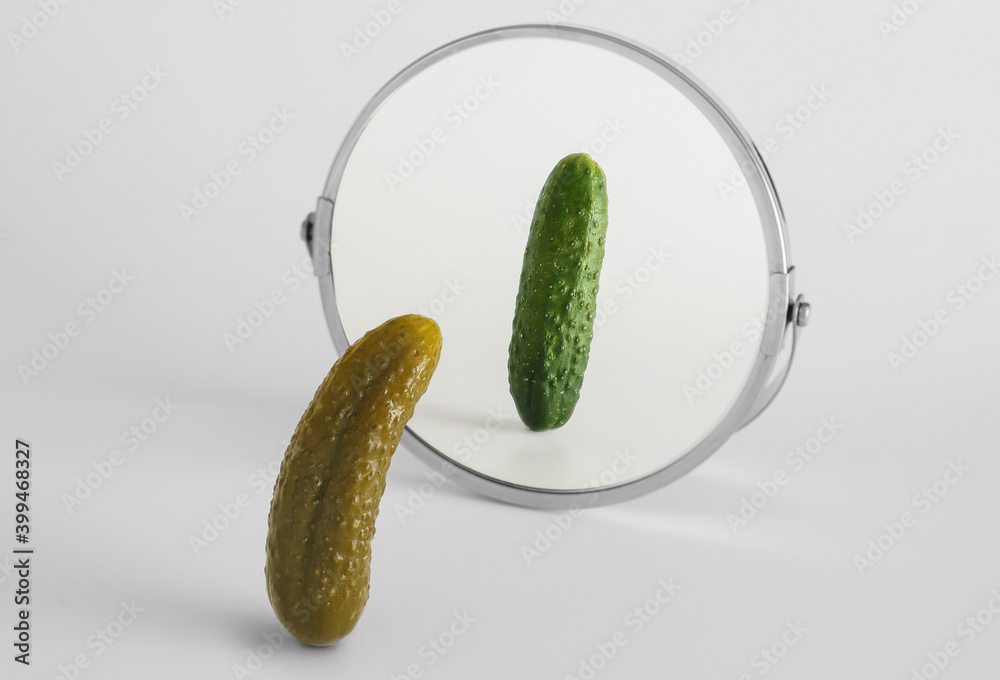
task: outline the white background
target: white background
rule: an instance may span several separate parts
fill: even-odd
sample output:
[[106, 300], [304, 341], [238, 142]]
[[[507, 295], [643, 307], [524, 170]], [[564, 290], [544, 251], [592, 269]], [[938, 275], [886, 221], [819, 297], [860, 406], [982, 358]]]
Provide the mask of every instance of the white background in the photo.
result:
[[[374, 548], [371, 601], [356, 631], [334, 648], [310, 649], [287, 640], [251, 678], [391, 678], [415, 669], [423, 678], [580, 677], [580, 665], [621, 630], [627, 643], [595, 675], [599, 678], [763, 678], [762, 647], [788, 652], [766, 671], [767, 678], [909, 678], [952, 640], [959, 651], [937, 677], [977, 680], [996, 672], [1000, 622], [969, 638], [958, 626], [987, 606], [1000, 583], [997, 541], [997, 280], [988, 282], [960, 309], [948, 298], [1000, 250], [996, 229], [998, 8], [984, 1], [906, 3], [915, 14], [886, 36], [878, 26], [893, 15], [893, 2], [804, 3], [787, 0], [663, 4], [589, 0], [567, 12], [573, 22], [618, 32], [669, 54], [679, 53], [726, 8], [729, 20], [688, 67], [730, 106], [760, 145], [776, 140], [768, 161], [787, 213], [799, 286], [815, 307], [792, 377], [773, 407], [696, 471], [668, 488], [627, 504], [587, 510], [560, 533], [551, 514], [497, 504], [446, 483], [402, 522], [397, 511], [426, 479], [421, 464], [401, 450], [392, 466]], [[263, 547], [272, 476], [256, 473], [277, 459], [319, 380], [335, 359], [313, 281], [297, 277], [304, 258], [297, 225], [313, 205], [340, 140], [368, 98], [401, 67], [442, 43], [489, 26], [546, 21], [559, 3], [523, 0], [477, 5], [430, 0], [407, 3], [374, 40], [348, 62], [341, 48], [385, 3], [246, 2], [220, 17], [210, 0], [149, 4], [71, 1], [25, 44], [0, 46], [2, 160], [0, 164], [0, 345], [3, 349], [0, 586], [4, 678], [228, 677], [279, 630], [263, 590]], [[16, 437], [32, 443], [32, 666], [13, 663], [13, 448]], [[200, 215], [185, 223], [178, 207], [234, 159], [242, 171]], [[276, 288], [286, 300], [245, 342], [229, 351], [223, 337]], [[52, 165], [107, 116], [115, 128], [77, 168], [58, 179]], [[736, 534], [726, 518], [780, 470], [791, 480]], [[71, 515], [62, 499], [116, 449], [124, 462]], [[18, 368], [70, 321], [83, 330], [36, 375], [23, 380]], [[237, 149], [268, 121], [276, 107], [296, 117], [252, 163]], [[220, 536], [196, 555], [188, 542], [241, 493], [250, 503]], [[895, 182], [906, 191], [853, 243], [843, 228]], [[940, 309], [949, 320], [908, 363], [894, 367], [889, 358]], [[169, 75], [123, 120], [114, 101], [156, 66]], [[159, 398], [179, 406], [134, 452], [121, 435], [151, 414]], [[906, 511], [916, 522], [868, 569], [855, 561]], [[817, 434], [824, 418], [842, 427], [797, 473], [785, 456]], [[77, 311], [122, 269], [135, 280], [94, 318]], [[914, 505], [913, 496], [942, 477], [951, 460], [969, 469], [936, 504]], [[433, 664], [423, 644], [446, 633], [456, 611], [477, 619]], [[916, 177], [905, 164], [933, 144], [942, 127], [958, 135], [936, 163]], [[775, 125], [806, 102], [814, 87], [832, 93], [789, 138]], [[144, 611], [106, 648], [91, 638], [132, 601]], [[632, 616], [670, 578], [683, 589], [637, 630]], [[7, 1], [0, 29], [19, 32], [38, 4]], [[523, 550], [547, 530], [558, 538], [529, 564]], [[787, 651], [779, 643], [788, 623], [808, 629]]]

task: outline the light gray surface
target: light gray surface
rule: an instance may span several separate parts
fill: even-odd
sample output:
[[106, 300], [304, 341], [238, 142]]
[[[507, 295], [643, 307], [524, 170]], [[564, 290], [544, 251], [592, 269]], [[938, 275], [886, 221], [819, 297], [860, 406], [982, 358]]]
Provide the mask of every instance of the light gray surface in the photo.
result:
[[[572, 11], [572, 21], [624, 34], [672, 55], [727, 8], [731, 21], [689, 67], [728, 104], [765, 150], [787, 213], [798, 282], [816, 310], [787, 387], [770, 409], [693, 474], [654, 494], [623, 505], [589, 509], [561, 531], [552, 515], [490, 502], [446, 484], [403, 522], [397, 512], [426, 480], [421, 466], [402, 450], [393, 464], [374, 546], [372, 598], [357, 631], [334, 649], [313, 650], [286, 641], [252, 678], [399, 678], [412, 663], [424, 678], [497, 677], [580, 678], [580, 663], [621, 631], [626, 643], [595, 677], [761, 678], [760, 649], [779, 642], [788, 624], [809, 629], [765, 675], [770, 678], [912, 677], [952, 640], [960, 651], [938, 677], [980, 679], [996, 671], [1000, 622], [973, 636], [962, 622], [986, 608], [1000, 584], [996, 453], [998, 280], [989, 281], [959, 310], [954, 292], [1000, 251], [997, 223], [997, 8], [987, 2], [897, 3], [919, 8], [899, 30], [883, 37], [878, 24], [893, 15], [893, 2], [661, 4], [588, 0]], [[363, 103], [398, 69], [442, 42], [490, 26], [546, 20], [559, 3], [516, 1], [473, 8], [428, 0], [403, 7], [376, 39], [348, 63], [339, 46], [386, 4], [244, 3], [220, 19], [208, 0], [157, 6], [105, 2], [69, 3], [21, 49], [2, 48], [0, 281], [5, 375], [0, 400], [2, 567], [13, 546], [13, 443], [17, 436], [33, 444], [33, 664], [29, 670], [11, 661], [14, 579], [0, 570], [5, 676], [50, 680], [84, 654], [90, 664], [78, 677], [235, 677], [234, 668], [279, 629], [263, 592], [263, 545], [272, 476], [255, 473], [277, 458], [333, 355], [314, 284], [295, 273], [305, 258], [296, 225], [312, 207], [339, 141]], [[51, 165], [106, 116], [115, 129], [79, 168], [58, 180]], [[202, 214], [186, 224], [177, 207], [234, 159], [242, 170]], [[71, 515], [61, 498], [116, 448], [125, 462]], [[71, 320], [83, 331], [25, 386], [17, 368]], [[195, 557], [188, 540], [241, 492], [251, 501], [217, 540]], [[726, 517], [780, 470], [791, 480], [735, 535]], [[895, 182], [906, 191], [852, 244], [842, 226]], [[246, 342], [228, 351], [224, 338], [275, 288], [286, 298]], [[863, 575], [854, 559], [907, 511], [916, 523]], [[942, 308], [949, 320], [914, 358], [894, 371], [889, 356]], [[119, 440], [122, 432], [151, 414], [159, 397], [179, 406], [135, 452]], [[237, 151], [244, 139], [269, 122], [276, 107], [296, 116], [252, 162]], [[123, 121], [114, 100], [158, 66], [169, 76]], [[135, 279], [91, 322], [77, 310], [121, 269]], [[133, 601], [144, 610], [102, 654], [87, 639]], [[423, 645], [447, 631], [457, 611], [477, 619], [434, 664]], [[841, 428], [799, 472], [786, 456], [815, 437], [825, 418]], [[683, 589], [639, 630], [632, 612], [671, 579]], [[949, 127], [958, 137], [917, 179], [907, 164]], [[944, 475], [951, 460], [970, 468], [937, 504], [913, 498]], [[815, 92], [829, 94], [789, 139], [782, 121]], [[39, 6], [22, 0], [6, 4], [0, 25], [14, 32]], [[558, 539], [529, 564], [522, 549], [547, 530]]]

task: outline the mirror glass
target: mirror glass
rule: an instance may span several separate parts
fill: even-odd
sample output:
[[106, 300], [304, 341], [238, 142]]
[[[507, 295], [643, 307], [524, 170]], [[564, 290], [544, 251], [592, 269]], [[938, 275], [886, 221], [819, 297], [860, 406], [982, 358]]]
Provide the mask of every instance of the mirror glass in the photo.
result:
[[[742, 174], [746, 161], [703, 109], [645, 63], [603, 46], [555, 37], [534, 36], [499, 39], [453, 51], [408, 78], [376, 110], [350, 152], [335, 198], [331, 238], [332, 272], [340, 320], [350, 343], [392, 316], [418, 312], [438, 321], [445, 340], [440, 365], [409, 426], [413, 434], [451, 461], [491, 478], [532, 489], [575, 490], [621, 485], [665, 467], [702, 442], [735, 404], [758, 357], [761, 327], [768, 301], [768, 258], [761, 212]], [[521, 423], [508, 388], [507, 360], [522, 260], [534, 206], [546, 178], [560, 158], [580, 150], [589, 153], [606, 172], [609, 218], [593, 343], [580, 399], [570, 422], [556, 430], [535, 433]], [[743, 188], [720, 193], [719, 181]]]

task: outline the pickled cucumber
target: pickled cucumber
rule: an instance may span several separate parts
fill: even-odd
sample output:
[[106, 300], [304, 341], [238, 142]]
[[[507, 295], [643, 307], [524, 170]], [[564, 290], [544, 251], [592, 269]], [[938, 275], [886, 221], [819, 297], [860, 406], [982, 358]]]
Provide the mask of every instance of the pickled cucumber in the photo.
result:
[[536, 205], [525, 250], [509, 348], [508, 370], [509, 386], [518, 412], [525, 425], [536, 431], [559, 428], [569, 420], [579, 399], [590, 351], [608, 219], [608, 204], [605, 173], [588, 154], [576, 153], [562, 159], [547, 178]]
[[288, 445], [275, 484], [268, 522], [265, 575], [269, 598], [278, 620], [301, 642], [312, 645], [330, 645], [353, 630], [368, 600], [371, 545], [388, 466], [416, 403], [426, 389], [440, 357], [441, 335], [436, 322], [416, 314], [391, 319], [354, 343], [332, 367], [302, 417]]

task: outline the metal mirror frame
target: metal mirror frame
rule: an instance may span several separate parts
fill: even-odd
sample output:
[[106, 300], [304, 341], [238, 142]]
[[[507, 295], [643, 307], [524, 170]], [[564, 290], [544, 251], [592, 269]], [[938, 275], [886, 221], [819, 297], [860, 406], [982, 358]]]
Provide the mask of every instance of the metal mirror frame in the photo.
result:
[[602, 487], [567, 490], [544, 489], [524, 486], [487, 476], [449, 458], [406, 427], [401, 444], [430, 466], [468, 488], [507, 503], [547, 509], [560, 509], [608, 504], [630, 499], [660, 488], [687, 474], [714, 453], [731, 435], [757, 417], [776, 396], [789, 372], [799, 329], [807, 324], [810, 308], [801, 295], [794, 299], [794, 268], [790, 266], [785, 221], [779, 199], [761, 155], [748, 134], [712, 93], [689, 73], [652, 50], [627, 39], [596, 30], [568, 25], [518, 25], [483, 31], [451, 42], [414, 61], [384, 85], [360, 113], [337, 153], [315, 212], [308, 216], [300, 229], [312, 258], [326, 320], [337, 352], [342, 355], [350, 345], [340, 320], [333, 277], [330, 244], [337, 193], [345, 168], [359, 138], [384, 102], [415, 75], [454, 53], [485, 43], [513, 38], [538, 37], [572, 40], [604, 48], [643, 65], [683, 93], [710, 120], [737, 159], [755, 201], [764, 232], [770, 278], [767, 309], [759, 350], [736, 398], [710, 432], [677, 459], [641, 477]]

